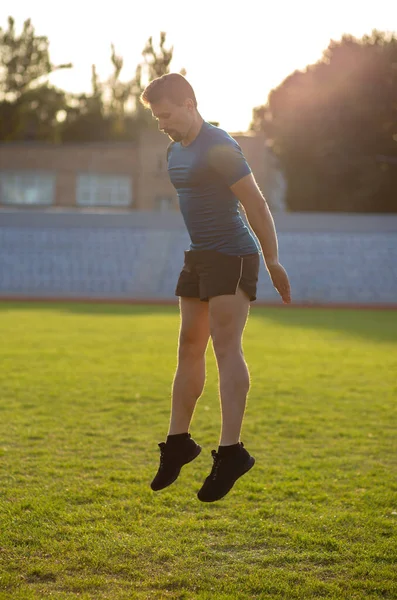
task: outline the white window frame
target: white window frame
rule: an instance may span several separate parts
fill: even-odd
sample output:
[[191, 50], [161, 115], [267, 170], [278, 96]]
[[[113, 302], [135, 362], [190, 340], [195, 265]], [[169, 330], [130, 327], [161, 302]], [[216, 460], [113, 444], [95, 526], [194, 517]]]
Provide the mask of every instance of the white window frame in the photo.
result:
[[4, 205], [19, 206], [52, 206], [55, 202], [56, 174], [50, 171], [20, 169], [22, 170], [6, 170], [0, 171], [0, 203]]
[[155, 196], [154, 203], [154, 210], [157, 212], [168, 212], [174, 210], [174, 199], [171, 195], [167, 195], [165, 194], [163, 195], [159, 195]]
[[99, 173], [78, 173], [76, 180], [76, 205], [84, 207], [130, 207], [133, 203], [132, 180], [131, 176]]

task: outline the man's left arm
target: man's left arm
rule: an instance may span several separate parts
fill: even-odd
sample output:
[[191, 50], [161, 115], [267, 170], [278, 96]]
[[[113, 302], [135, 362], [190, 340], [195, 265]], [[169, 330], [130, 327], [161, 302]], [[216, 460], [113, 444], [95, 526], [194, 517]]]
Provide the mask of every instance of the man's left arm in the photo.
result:
[[248, 221], [259, 241], [262, 249], [264, 260], [274, 286], [277, 290], [285, 303], [291, 303], [291, 298], [290, 285], [287, 273], [279, 262], [278, 253], [278, 244], [276, 231], [274, 221], [266, 201], [257, 185], [257, 184], [251, 172], [229, 187], [243, 206], [247, 216]]

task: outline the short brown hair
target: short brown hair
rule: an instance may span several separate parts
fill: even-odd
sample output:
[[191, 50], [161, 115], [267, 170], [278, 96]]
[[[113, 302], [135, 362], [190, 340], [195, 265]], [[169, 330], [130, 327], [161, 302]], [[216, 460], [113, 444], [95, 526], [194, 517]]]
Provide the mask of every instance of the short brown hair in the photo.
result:
[[176, 73], [169, 73], [151, 81], [142, 93], [140, 97], [141, 103], [146, 107], [158, 102], [163, 98], [167, 98], [175, 104], [180, 105], [188, 98], [192, 99], [196, 108], [197, 108], [197, 100], [193, 88], [183, 75]]

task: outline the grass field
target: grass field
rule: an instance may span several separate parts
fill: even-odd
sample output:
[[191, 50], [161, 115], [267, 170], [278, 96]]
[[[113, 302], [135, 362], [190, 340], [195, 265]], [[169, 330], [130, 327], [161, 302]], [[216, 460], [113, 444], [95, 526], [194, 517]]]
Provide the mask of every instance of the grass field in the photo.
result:
[[279, 308], [252, 309], [245, 337], [245, 353], [251, 369], [252, 382], [242, 439], [257, 461], [253, 470], [237, 482], [231, 493], [219, 502], [209, 505], [198, 502], [196, 494], [211, 467], [210, 449], [217, 448], [220, 422], [215, 363], [209, 348], [207, 384], [195, 414], [191, 432], [204, 449], [198, 460], [184, 468], [176, 484], [155, 495], [148, 486], [158, 467], [158, 442], [164, 440], [168, 427], [170, 387], [176, 359], [177, 308], [102, 305], [0, 303], [0, 599], [180, 599], [193, 600], [318, 599], [358, 600], [397, 597], [397, 312]]

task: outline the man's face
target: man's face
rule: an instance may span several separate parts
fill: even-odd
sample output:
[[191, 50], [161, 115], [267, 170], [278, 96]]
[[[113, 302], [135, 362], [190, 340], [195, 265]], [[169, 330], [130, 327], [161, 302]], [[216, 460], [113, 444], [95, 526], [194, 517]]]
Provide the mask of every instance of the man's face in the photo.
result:
[[174, 141], [179, 142], [185, 138], [191, 126], [193, 117], [193, 104], [191, 100], [186, 100], [183, 105], [180, 106], [165, 98], [158, 102], [151, 104], [151, 108], [153, 116], [158, 122], [159, 130], [165, 133]]

